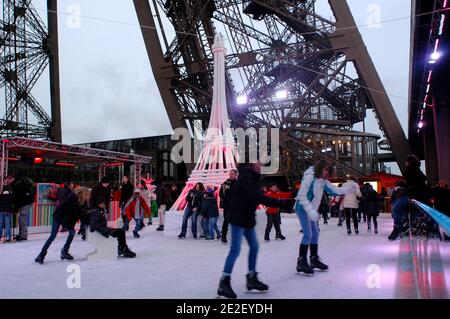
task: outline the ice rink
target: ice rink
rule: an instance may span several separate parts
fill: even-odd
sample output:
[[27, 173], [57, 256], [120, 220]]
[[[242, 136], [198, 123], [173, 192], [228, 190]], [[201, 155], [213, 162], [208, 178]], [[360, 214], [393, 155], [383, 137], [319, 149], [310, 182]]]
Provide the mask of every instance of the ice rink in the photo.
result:
[[[0, 244], [0, 298], [129, 298], [133, 299], [148, 298], [215, 298], [218, 282], [229, 246], [216, 241], [195, 240], [191, 238], [180, 240], [172, 233], [164, 235], [155, 231], [156, 225], [145, 227], [139, 239], [134, 239], [129, 231], [127, 235], [129, 247], [138, 254], [136, 259], [120, 258], [114, 261], [86, 261], [86, 254], [94, 249], [77, 235], [70, 251], [75, 258], [74, 262], [61, 262], [59, 252], [68, 233], [60, 233], [50, 249], [44, 265], [35, 264], [34, 260], [46, 238], [46, 234], [31, 235], [27, 242]], [[273, 241], [274, 233], [270, 242], [264, 242], [260, 236], [260, 251], [257, 268], [260, 273], [260, 279], [270, 286], [269, 292], [261, 294], [246, 292], [245, 281], [248, 249], [245, 240], [232, 277], [232, 285], [239, 298], [448, 298], [450, 283], [450, 244], [434, 240], [419, 243], [416, 250], [420, 253], [416, 256], [417, 263], [413, 263], [409, 239], [390, 242], [386, 239], [392, 227], [391, 218], [380, 218], [380, 231], [378, 235], [366, 233], [366, 224], [360, 224], [360, 235], [347, 236], [345, 227], [337, 227], [335, 218], [327, 225], [321, 224], [319, 254], [330, 267], [329, 271], [315, 274], [312, 278], [297, 274], [295, 269], [301, 235], [296, 215], [283, 218], [282, 228], [287, 241]], [[78, 265], [81, 272], [81, 288], [68, 288], [67, 283], [72, 263]]]

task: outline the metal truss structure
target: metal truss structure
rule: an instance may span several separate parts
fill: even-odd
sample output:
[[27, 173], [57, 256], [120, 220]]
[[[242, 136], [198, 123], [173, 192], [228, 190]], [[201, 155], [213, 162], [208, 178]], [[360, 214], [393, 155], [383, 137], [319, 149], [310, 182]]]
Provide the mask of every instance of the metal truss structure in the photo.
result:
[[[58, 49], [57, 8], [56, 0], [47, 0], [48, 17], [48, 28], [44, 23], [30, 0], [3, 0], [3, 15], [0, 24], [0, 86], [5, 88], [5, 115], [0, 121], [0, 136], [5, 137], [11, 137], [18, 136], [30, 138], [46, 139], [61, 142], [61, 124]], [[50, 86], [51, 116], [32, 94], [32, 90], [43, 73], [48, 67], [50, 76]]]
[[[229, 53], [226, 57], [226, 93], [233, 126], [246, 128], [273, 127], [280, 128], [282, 155], [281, 162], [286, 176], [293, 181], [298, 180], [305, 168], [319, 158], [326, 158], [337, 166], [339, 173], [368, 174], [378, 170], [377, 151], [377, 136], [351, 130], [354, 125], [363, 121], [367, 110], [373, 109], [401, 169], [409, 152], [409, 145], [391, 104], [356, 26], [346, 1], [340, 0], [328, 0], [336, 21], [330, 21], [316, 13], [314, 0], [255, 0], [249, 1], [227, 0], [150, 0], [133, 0], [154, 74], [164, 103], [173, 127], [189, 126], [193, 132], [203, 132], [207, 127], [212, 98], [213, 74], [212, 44], [215, 33], [221, 32], [227, 35]], [[169, 21], [175, 32], [166, 32], [163, 18]]]
[[67, 145], [53, 142], [16, 137], [15, 138], [3, 139], [0, 143], [0, 151], [1, 155], [0, 166], [0, 185], [3, 185], [3, 179], [8, 175], [8, 163], [10, 156], [25, 155], [33, 154], [37, 156], [51, 158], [68, 162], [87, 165], [96, 163], [99, 169], [99, 179], [106, 175], [106, 168], [111, 162], [115, 166], [126, 163], [132, 164], [133, 169], [133, 180], [137, 188], [141, 180], [142, 169], [142, 165], [150, 163], [151, 157], [134, 154], [116, 152], [71, 145]]

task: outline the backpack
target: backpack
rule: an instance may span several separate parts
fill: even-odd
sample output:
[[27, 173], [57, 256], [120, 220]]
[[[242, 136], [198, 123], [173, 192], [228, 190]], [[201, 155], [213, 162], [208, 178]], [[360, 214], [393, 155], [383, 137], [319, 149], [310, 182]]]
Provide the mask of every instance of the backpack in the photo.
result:
[[21, 179], [14, 185], [14, 195], [16, 204], [18, 208], [31, 204], [35, 201], [36, 190], [36, 186], [34, 182], [29, 178], [26, 177]]

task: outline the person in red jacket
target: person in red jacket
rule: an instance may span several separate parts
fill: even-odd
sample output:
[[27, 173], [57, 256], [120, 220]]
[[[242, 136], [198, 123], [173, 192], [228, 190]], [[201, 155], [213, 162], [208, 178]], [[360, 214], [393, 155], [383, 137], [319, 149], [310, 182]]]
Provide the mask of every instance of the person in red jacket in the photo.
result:
[[[281, 222], [280, 209], [273, 207], [267, 207], [266, 213], [267, 217], [267, 223], [266, 227], [264, 241], [271, 241], [269, 236], [273, 225], [276, 231], [276, 239], [286, 240], [286, 237], [282, 235], [281, 230]], [[291, 198], [292, 194], [289, 192], [280, 192], [277, 185], [273, 184], [268, 192], [265, 193], [265, 196], [277, 199], [284, 199]]]
[[135, 238], [139, 238], [140, 236], [138, 232], [142, 229], [142, 221], [144, 217], [144, 212], [151, 214], [150, 209], [145, 200], [140, 194], [140, 190], [136, 189], [133, 194], [133, 196], [129, 199], [124, 208], [125, 210], [128, 221], [134, 218], [136, 225], [133, 234]]

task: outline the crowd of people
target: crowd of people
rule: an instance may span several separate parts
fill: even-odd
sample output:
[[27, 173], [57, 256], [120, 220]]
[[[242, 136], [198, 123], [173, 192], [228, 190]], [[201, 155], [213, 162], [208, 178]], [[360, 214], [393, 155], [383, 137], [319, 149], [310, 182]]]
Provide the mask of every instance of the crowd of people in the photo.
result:
[[[193, 239], [218, 240], [226, 244], [231, 236], [231, 243], [219, 283], [218, 295], [230, 298], [237, 298], [231, 286], [231, 276], [234, 265], [240, 253], [243, 236], [249, 245], [247, 288], [251, 290], [266, 291], [268, 286], [259, 280], [256, 267], [259, 246], [255, 230], [257, 208], [263, 207], [268, 217], [263, 240], [270, 241], [271, 230], [275, 227], [275, 239], [282, 240], [287, 239], [282, 233], [280, 212], [295, 213], [300, 221], [302, 235], [299, 246], [296, 268], [299, 273], [313, 275], [315, 270], [326, 271], [329, 267], [319, 257], [319, 219], [322, 215], [324, 224], [333, 216], [337, 217], [339, 227], [345, 222], [348, 235], [359, 233], [361, 223], [366, 223], [367, 232], [378, 234], [378, 218], [387, 194], [384, 190], [379, 194], [370, 183], [360, 184], [354, 176], [347, 176], [346, 182], [337, 186], [329, 182], [334, 170], [327, 160], [319, 160], [305, 171], [298, 189], [282, 193], [275, 182], [264, 189], [260, 187], [260, 164], [241, 163], [238, 168], [230, 170], [229, 177], [218, 189], [198, 183], [186, 195], [179, 239], [185, 239], [190, 222]], [[107, 216], [112, 194], [110, 180], [105, 176], [91, 189], [81, 187], [75, 188], [72, 182], [65, 183], [54, 195], [58, 205], [54, 213], [51, 232], [35, 261], [42, 264], [49, 248], [61, 228], [69, 234], [61, 251], [61, 260], [72, 260], [69, 250], [75, 235], [75, 225], [80, 222], [79, 234], [85, 239], [88, 231], [97, 232], [106, 237], [118, 238], [118, 255], [133, 258], [137, 255], [129, 249], [125, 235], [130, 227], [130, 222], [134, 220], [135, 225], [132, 231], [134, 238], [140, 238], [140, 232], [145, 226], [144, 217], [149, 216], [148, 226], [152, 224], [152, 206], [156, 205], [159, 221], [158, 231], [164, 231], [165, 213], [173, 205], [180, 195], [175, 184], [168, 188], [157, 180], [151, 190], [144, 181], [135, 189], [128, 176], [123, 176], [119, 203], [123, 224], [121, 228], [110, 228], [107, 224]], [[420, 169], [420, 161], [415, 155], [409, 155], [404, 179], [398, 181], [390, 197], [394, 229], [387, 239], [392, 240], [400, 238], [423, 217], [411, 203], [411, 198], [432, 206], [450, 216], [450, 192], [447, 182], [441, 179], [433, 189], [427, 185], [426, 178]], [[16, 180], [13, 176], [8, 176], [0, 194], [0, 236], [5, 226], [6, 243], [11, 241], [11, 217], [13, 213], [18, 213], [19, 229], [17, 241], [27, 240], [27, 225], [29, 210], [34, 201], [36, 191], [34, 183], [28, 178]], [[428, 217], [426, 223], [427, 231], [437, 233], [437, 224]], [[223, 209], [223, 223], [219, 228], [220, 207]], [[196, 227], [200, 217], [200, 230]], [[450, 238], [446, 234], [444, 240]]]

